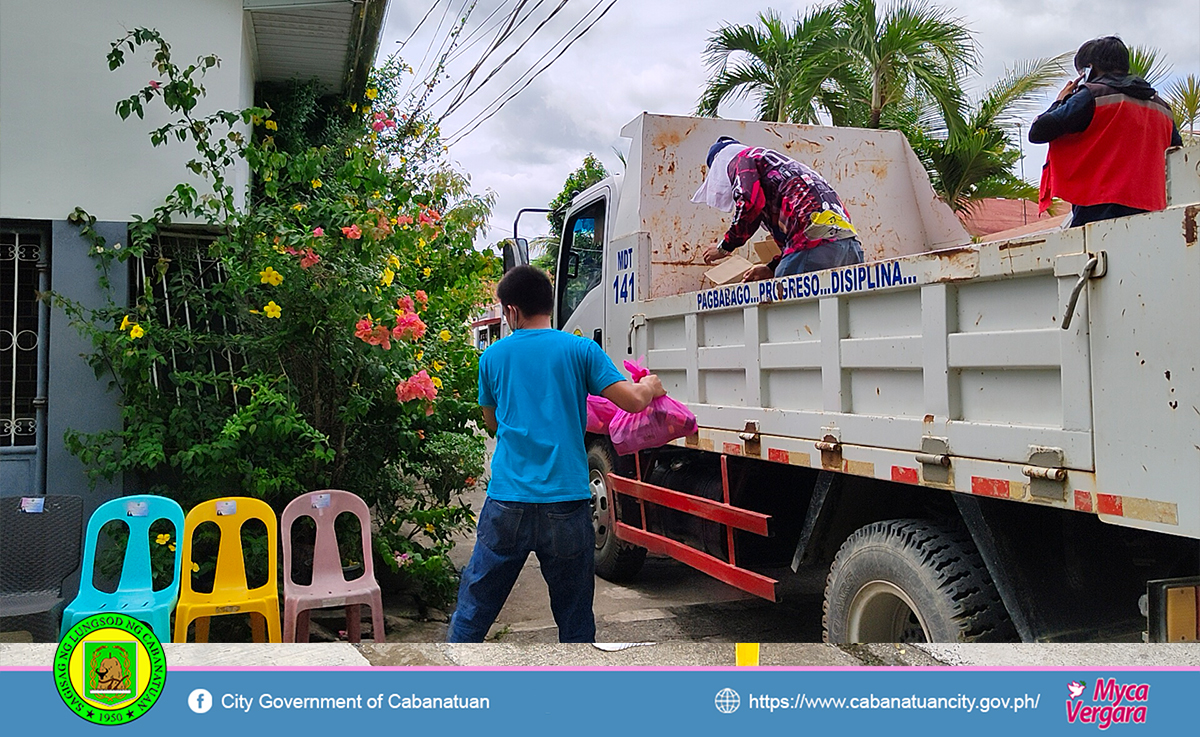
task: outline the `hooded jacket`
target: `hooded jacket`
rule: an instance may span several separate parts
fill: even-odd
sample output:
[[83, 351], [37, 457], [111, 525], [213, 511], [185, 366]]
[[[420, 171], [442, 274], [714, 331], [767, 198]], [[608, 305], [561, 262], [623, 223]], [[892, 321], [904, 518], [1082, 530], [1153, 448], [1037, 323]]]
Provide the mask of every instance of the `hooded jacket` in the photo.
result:
[[1093, 82], [1085, 83], [1064, 101], [1056, 103], [1032, 124], [1029, 137], [1033, 143], [1050, 142], [1050, 148], [1041, 181], [1041, 210], [1047, 209], [1052, 197], [1059, 197], [1075, 205], [1074, 225], [1101, 217], [1080, 217], [1080, 208], [1120, 206], [1114, 214], [1163, 209], [1166, 205], [1164, 154], [1168, 147], [1182, 143], [1169, 108], [1146, 81], [1138, 77], [1103, 75]]

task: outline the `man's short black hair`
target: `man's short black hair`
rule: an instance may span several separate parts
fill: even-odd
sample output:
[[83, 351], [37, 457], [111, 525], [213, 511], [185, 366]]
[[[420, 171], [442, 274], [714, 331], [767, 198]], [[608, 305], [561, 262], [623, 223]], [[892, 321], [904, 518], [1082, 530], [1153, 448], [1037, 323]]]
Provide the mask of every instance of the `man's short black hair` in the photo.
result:
[[1106, 73], [1118, 76], [1125, 76], [1129, 74], [1129, 50], [1120, 38], [1116, 36], [1109, 36], [1090, 40], [1081, 45], [1075, 56], [1074, 63], [1077, 71], [1082, 72], [1086, 67], [1091, 66], [1097, 76]]
[[497, 295], [503, 307], [515, 306], [527, 317], [553, 314], [554, 303], [553, 288], [548, 275], [540, 269], [530, 265], [519, 265], [507, 272], [501, 280], [497, 289]]

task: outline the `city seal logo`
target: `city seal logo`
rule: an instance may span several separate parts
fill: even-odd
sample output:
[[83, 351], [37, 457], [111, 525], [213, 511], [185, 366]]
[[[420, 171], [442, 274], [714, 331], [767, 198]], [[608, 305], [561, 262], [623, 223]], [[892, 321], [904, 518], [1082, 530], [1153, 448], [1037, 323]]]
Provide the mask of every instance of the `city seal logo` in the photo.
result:
[[162, 646], [151, 628], [143, 622], [122, 614], [113, 613], [91, 616], [70, 629], [57, 648], [53, 666], [55, 685], [66, 706], [83, 719], [99, 725], [118, 725], [133, 721], [148, 711], [158, 699], [165, 685], [166, 663]]

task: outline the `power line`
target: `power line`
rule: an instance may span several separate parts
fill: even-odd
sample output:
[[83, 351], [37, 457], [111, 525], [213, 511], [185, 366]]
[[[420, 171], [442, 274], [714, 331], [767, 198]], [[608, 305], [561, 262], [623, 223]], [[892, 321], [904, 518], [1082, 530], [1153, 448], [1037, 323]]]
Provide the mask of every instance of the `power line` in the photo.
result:
[[[510, 95], [502, 100], [499, 105], [482, 117], [477, 116], [476, 120], [467, 124], [468, 128], [465, 126], [454, 133], [450, 138], [447, 144], [448, 146], [459, 142], [502, 109], [507, 103], [513, 99], [523, 91], [539, 76], [551, 66], [577, 41], [581, 38], [604, 17], [611, 8], [616, 4], [617, 0], [611, 0], [601, 13], [586, 27], [563, 47], [553, 59], [535, 72], [522, 86]], [[584, 17], [585, 18], [597, 7], [604, 1], [600, 0]], [[508, 89], [512, 89], [518, 82], [514, 82]], [[495, 101], [484, 108], [485, 112]], [[578, 22], [572, 31], [579, 26]], [[542, 58], [545, 58], [545, 53]]]

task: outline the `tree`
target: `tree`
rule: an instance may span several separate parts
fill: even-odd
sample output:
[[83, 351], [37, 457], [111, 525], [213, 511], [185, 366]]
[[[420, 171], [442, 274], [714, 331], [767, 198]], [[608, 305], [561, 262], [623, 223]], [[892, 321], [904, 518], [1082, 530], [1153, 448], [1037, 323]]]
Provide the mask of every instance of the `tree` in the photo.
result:
[[926, 97], [935, 103], [951, 131], [958, 130], [963, 123], [963, 95], [959, 81], [964, 72], [975, 68], [976, 50], [971, 33], [959, 19], [949, 16], [947, 11], [920, 1], [902, 0], [880, 13], [875, 0], [844, 0], [836, 7], [838, 26], [831, 76], [845, 78], [847, 70], [862, 79], [868, 94], [865, 100], [866, 117], [859, 124], [872, 128], [882, 128], [888, 112], [916, 96]]
[[1164, 58], [1160, 58], [1161, 51], [1156, 48], [1142, 45], [1138, 45], [1129, 49], [1129, 68], [1130, 74], [1140, 77], [1156, 88], [1170, 75], [1172, 67]]
[[547, 217], [552, 229], [550, 235], [541, 241], [545, 248], [541, 255], [533, 259], [532, 263], [542, 269], [553, 272], [557, 260], [566, 211], [575, 195], [608, 177], [609, 172], [590, 151], [584, 158], [580, 166], [569, 175], [565, 181], [562, 189], [548, 205], [551, 210]]
[[724, 25], [709, 38], [704, 54], [706, 63], [712, 72], [697, 107], [697, 115], [716, 116], [721, 103], [753, 95], [758, 101], [757, 118], [762, 121], [816, 123], [818, 110], [836, 92], [827, 81], [832, 72], [824, 63], [835, 37], [837, 17], [831, 7], [818, 7], [788, 23], [773, 9], [759, 14], [758, 25]]
[[1197, 123], [1200, 118], [1200, 77], [1190, 73], [1187, 77], [1176, 80], [1165, 88], [1164, 97], [1173, 110], [1177, 124], [1181, 131], [1193, 139], [1197, 137], [1196, 128]]
[[1018, 64], [989, 88], [969, 111], [963, 126], [955, 131], [946, 126], [934, 134], [917, 133], [908, 136], [930, 173], [933, 186], [938, 195], [957, 212], [969, 210], [976, 202], [986, 198], [1037, 199], [1037, 188], [1016, 176], [1012, 168], [1021, 156], [1019, 146], [1013, 146], [1012, 129], [1029, 109], [1037, 93], [1056, 84], [1063, 77], [1067, 54], [1058, 57], [1026, 61]]

